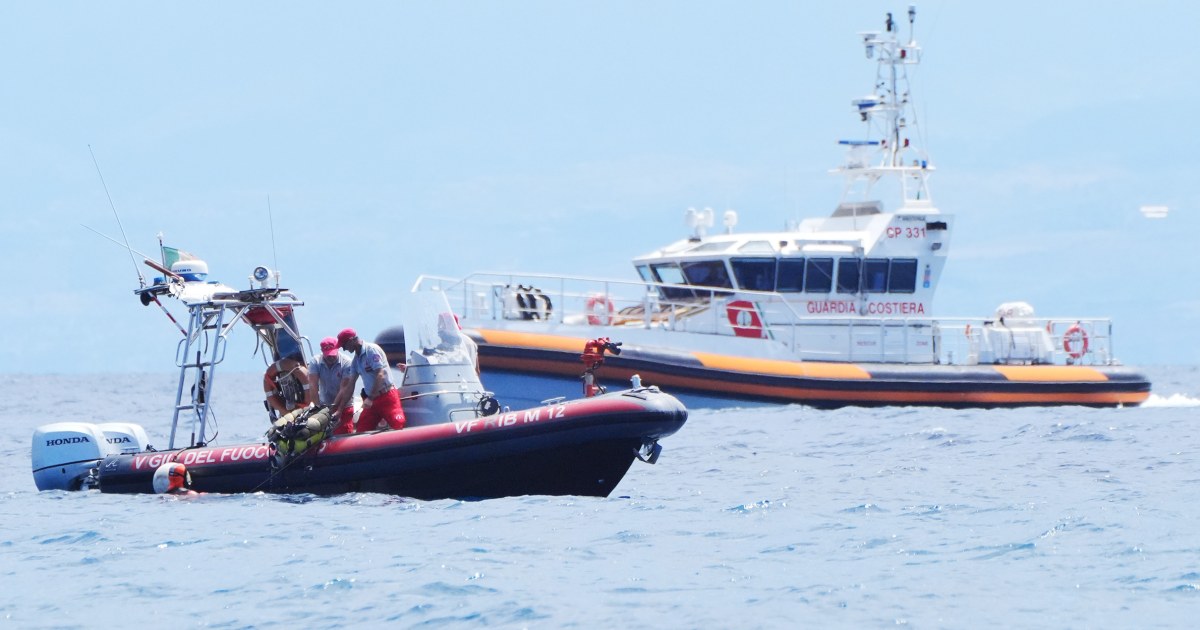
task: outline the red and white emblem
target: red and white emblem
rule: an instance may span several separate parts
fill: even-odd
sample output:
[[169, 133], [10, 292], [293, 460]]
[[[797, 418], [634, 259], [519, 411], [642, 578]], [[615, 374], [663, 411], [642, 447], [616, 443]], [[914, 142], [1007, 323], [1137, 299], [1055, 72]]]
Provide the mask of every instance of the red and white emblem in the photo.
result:
[[767, 335], [760, 316], [754, 303], [744, 300], [737, 300], [727, 304], [727, 315], [730, 323], [736, 335], [740, 337], [759, 338], [765, 338]]

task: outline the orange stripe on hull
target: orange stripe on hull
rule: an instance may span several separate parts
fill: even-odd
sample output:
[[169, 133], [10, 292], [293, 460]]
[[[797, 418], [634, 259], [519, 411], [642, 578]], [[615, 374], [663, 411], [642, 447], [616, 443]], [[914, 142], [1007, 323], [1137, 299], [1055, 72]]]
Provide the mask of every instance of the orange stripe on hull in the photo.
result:
[[992, 368], [1011, 381], [1046, 382], [1103, 382], [1109, 380], [1107, 376], [1094, 368], [1079, 366], [1058, 366], [1044, 365], [1042, 366], [993, 366]]
[[487, 345], [532, 348], [542, 350], [552, 350], [582, 353], [584, 346], [588, 340], [583, 338], [567, 337], [539, 334], [492, 330], [477, 330], [478, 334], [482, 336]]
[[705, 353], [693, 352], [692, 354], [707, 368], [738, 372], [776, 376], [794, 376], [798, 377], [861, 380], [870, 379], [871, 375], [868, 371], [854, 364], [844, 363], [804, 362], [762, 359], [755, 359]]

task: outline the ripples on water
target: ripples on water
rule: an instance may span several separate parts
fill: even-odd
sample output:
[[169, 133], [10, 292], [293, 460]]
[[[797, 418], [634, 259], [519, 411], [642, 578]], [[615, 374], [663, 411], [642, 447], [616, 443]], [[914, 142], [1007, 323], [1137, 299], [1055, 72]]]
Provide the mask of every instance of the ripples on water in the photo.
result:
[[[681, 433], [666, 440], [658, 465], [635, 464], [612, 498], [527, 497], [480, 502], [418, 501], [365, 493], [333, 497], [248, 495], [204, 496], [194, 500], [34, 491], [28, 451], [33, 427], [52, 420], [138, 420], [160, 444], [175, 389], [175, 376], [46, 377], [0, 376], [0, 408], [9, 429], [0, 438], [0, 577], [0, 618], [22, 628], [158, 623], [218, 627], [317, 627], [390, 622], [403, 627], [754, 627], [911, 625], [917, 627], [1011, 626], [1032, 627], [1191, 626], [1200, 602], [1200, 452], [1194, 407], [1200, 406], [1200, 376], [1195, 368], [1152, 371], [1156, 393], [1146, 407], [1122, 409], [1047, 408], [987, 411], [898, 408], [816, 411], [797, 406], [695, 411]], [[226, 375], [219, 416], [223, 444], [255, 439], [263, 428], [255, 376]]]

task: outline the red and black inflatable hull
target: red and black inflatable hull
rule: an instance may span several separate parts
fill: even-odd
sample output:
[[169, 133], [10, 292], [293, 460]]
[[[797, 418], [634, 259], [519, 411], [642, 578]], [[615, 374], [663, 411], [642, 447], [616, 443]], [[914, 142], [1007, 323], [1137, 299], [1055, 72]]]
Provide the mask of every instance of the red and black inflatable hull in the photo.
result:
[[272, 466], [270, 448], [264, 444], [200, 448], [107, 457], [100, 465], [99, 480], [102, 492], [150, 493], [153, 473], [163, 463], [178, 461], [188, 466], [194, 491], [223, 493], [256, 492], [334, 494], [348, 492], [378, 492], [422, 499], [479, 499], [524, 495], [561, 495], [608, 496], [619, 483], [642, 447], [676, 432], [686, 421], [687, 411], [676, 398], [653, 389], [640, 389], [444, 424], [334, 437], [277, 469]]

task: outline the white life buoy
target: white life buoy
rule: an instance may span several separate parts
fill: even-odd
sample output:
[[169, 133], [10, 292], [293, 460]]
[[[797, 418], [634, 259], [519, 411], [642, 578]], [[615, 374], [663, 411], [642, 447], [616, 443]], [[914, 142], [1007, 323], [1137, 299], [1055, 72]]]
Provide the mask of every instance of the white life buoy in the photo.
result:
[[596, 295], [589, 297], [586, 306], [587, 321], [589, 325], [601, 325], [606, 326], [611, 325], [614, 313], [614, 305], [603, 295]]
[[1089, 339], [1086, 331], [1077, 323], [1067, 329], [1063, 336], [1063, 349], [1071, 358], [1078, 359], [1088, 352], [1089, 346]]

